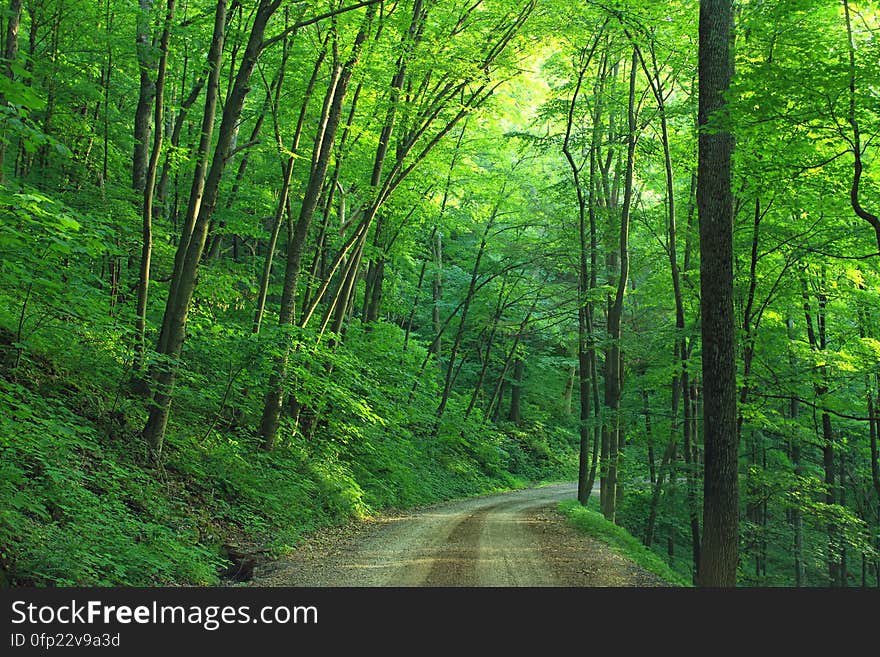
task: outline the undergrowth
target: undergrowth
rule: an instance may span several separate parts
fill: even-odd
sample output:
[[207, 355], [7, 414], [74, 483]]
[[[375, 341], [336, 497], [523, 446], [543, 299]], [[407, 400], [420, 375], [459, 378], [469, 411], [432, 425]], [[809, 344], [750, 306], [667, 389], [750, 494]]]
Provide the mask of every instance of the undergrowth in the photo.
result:
[[631, 560], [643, 568], [657, 575], [670, 584], [676, 586], [691, 586], [688, 580], [673, 570], [656, 554], [647, 548], [625, 529], [606, 520], [601, 513], [580, 505], [576, 499], [560, 503], [560, 509], [577, 529], [602, 541], [623, 556]]
[[[215, 585], [226, 564], [226, 547], [278, 556], [295, 545], [306, 532], [392, 507], [402, 508], [480, 493], [518, 487], [539, 478], [571, 475], [573, 455], [553, 444], [565, 436], [549, 435], [540, 426], [503, 432], [492, 423], [444, 424], [435, 438], [431, 433], [430, 389], [406, 407], [397, 396], [378, 392], [375, 366], [366, 367], [358, 360], [335, 359], [346, 383], [337, 390], [318, 391], [337, 405], [324, 410], [328, 419], [307, 442], [287, 424], [277, 447], [267, 454], [252, 435], [260, 396], [241, 390], [218, 406], [223, 381], [204, 380], [200, 394], [188, 386], [174, 408], [161, 469], [151, 465], [138, 430], [144, 419], [143, 401], [128, 388], [123, 367], [112, 353], [91, 351], [83, 342], [70, 341], [67, 352], [30, 350], [13, 369], [8, 358], [0, 372], [0, 562], [5, 583], [18, 586]], [[406, 383], [406, 365], [396, 374]], [[200, 373], [189, 372], [190, 382]]]

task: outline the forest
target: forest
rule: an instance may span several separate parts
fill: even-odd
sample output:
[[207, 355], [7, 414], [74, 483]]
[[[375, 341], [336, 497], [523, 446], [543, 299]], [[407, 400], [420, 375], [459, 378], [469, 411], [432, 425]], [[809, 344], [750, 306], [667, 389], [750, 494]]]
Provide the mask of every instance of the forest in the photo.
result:
[[584, 0], [1, 0], [0, 61], [0, 586], [149, 586], [218, 584], [234, 549], [282, 555], [310, 532], [370, 514], [552, 481], [578, 481], [578, 499], [630, 533], [688, 581], [709, 586], [880, 587], [880, 8], [866, 0]]

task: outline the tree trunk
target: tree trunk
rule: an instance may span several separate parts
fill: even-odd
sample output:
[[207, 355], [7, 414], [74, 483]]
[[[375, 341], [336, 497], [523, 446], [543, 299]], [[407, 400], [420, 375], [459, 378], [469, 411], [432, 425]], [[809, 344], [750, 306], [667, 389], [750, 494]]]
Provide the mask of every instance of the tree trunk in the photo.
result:
[[[432, 234], [432, 250], [434, 269], [434, 275], [432, 285], [432, 319], [435, 338], [431, 346], [431, 351], [439, 361], [442, 351], [442, 340], [440, 328], [441, 324], [440, 315], [440, 305], [442, 297], [442, 285], [443, 281], [442, 270], [443, 266], [442, 249], [442, 233], [435, 224]], [[444, 203], [447, 197], [444, 196]]]
[[381, 307], [384, 278], [385, 266], [386, 261], [384, 255], [379, 257], [374, 264], [374, 273], [366, 316], [366, 323], [372, 323], [378, 321]]
[[151, 124], [151, 116], [150, 111], [156, 91], [156, 87], [151, 78], [153, 61], [150, 24], [153, 7], [153, 0], [139, 0], [139, 10], [137, 20], [137, 35], [136, 39], [138, 66], [140, 76], [139, 93], [134, 122], [134, 146], [132, 176], [132, 185], [136, 192], [143, 193], [147, 173]]
[[[817, 304], [815, 326], [813, 319], [809, 295], [809, 289], [806, 278], [802, 275], [801, 284], [804, 313], [807, 329], [808, 342], [812, 350], [817, 356], [822, 358], [827, 346], [826, 321], [825, 309], [826, 301], [822, 290], [817, 295]], [[821, 416], [821, 440], [825, 490], [825, 504], [832, 505], [836, 503], [834, 445], [832, 420], [829, 413], [823, 409]], [[828, 523], [827, 528], [828, 565], [829, 585], [838, 587], [840, 570], [835, 547], [837, 529], [834, 523]], [[827, 380], [827, 365], [819, 368], [821, 380], [814, 382], [814, 393], [820, 401], [829, 391]], [[824, 275], [819, 284], [824, 286]]]
[[[370, 185], [374, 193], [378, 193], [383, 181], [383, 171], [397, 122], [397, 110], [412, 50], [421, 38], [423, 25], [426, 15], [422, 6], [422, 0], [415, 0], [408, 30], [400, 45], [400, 54], [397, 59], [395, 71], [390, 84], [390, 100], [380, 135], [373, 163]], [[367, 279], [367, 291], [372, 298], [368, 299], [365, 293], [364, 304], [366, 308], [365, 320], [369, 322], [376, 321], [381, 300], [382, 280], [384, 273], [384, 255], [382, 247], [382, 236], [383, 218], [380, 217], [377, 222], [374, 244], [379, 252], [379, 263], [371, 263], [371, 272], [373, 277]], [[337, 302], [335, 319], [332, 330], [337, 336], [342, 334], [345, 317], [354, 301], [357, 277], [363, 255], [366, 233], [356, 249], [354, 257], [356, 264], [350, 269], [348, 278], [344, 278], [340, 289], [342, 296]], [[376, 199], [364, 211], [364, 215], [372, 217], [376, 215], [382, 202]], [[400, 145], [398, 149], [398, 164], [404, 159], [408, 147]]]
[[164, 105], [164, 91], [167, 65], [169, 37], [174, 8], [175, 0], [168, 0], [164, 26], [160, 41], [160, 57], [154, 91], [155, 98], [154, 119], [154, 130], [152, 150], [145, 174], [143, 190], [142, 221], [142, 251], [137, 296], [136, 321], [136, 333], [134, 347], [135, 360], [134, 366], [137, 371], [142, 368], [145, 345], [145, 339], [147, 304], [149, 289], [152, 246], [152, 234], [153, 202], [157, 171], [163, 143]]
[[857, 216], [870, 224], [874, 230], [877, 245], [880, 250], [880, 217], [865, 208], [861, 202], [861, 180], [864, 173], [863, 150], [861, 135], [861, 128], [857, 118], [856, 97], [856, 87], [855, 44], [853, 38], [850, 7], [848, 0], [843, 0], [844, 11], [848, 40], [849, 84], [848, 108], [847, 119], [851, 129], [852, 137], [847, 140], [853, 155], [853, 174], [850, 192], [850, 200], [852, 208]]
[[605, 404], [608, 414], [608, 460], [605, 468], [607, 491], [604, 496], [603, 515], [610, 521], [615, 522], [617, 502], [622, 493], [622, 483], [619, 477], [619, 468], [625, 437], [620, 410], [623, 379], [623, 360], [620, 346], [623, 305], [629, 274], [629, 228], [633, 191], [633, 171], [637, 139], [636, 112], [636, 88], [638, 57], [635, 49], [631, 57], [628, 112], [627, 152], [624, 179], [624, 196], [621, 214], [619, 244], [619, 269], [616, 292], [608, 310], [608, 337], [611, 343], [606, 356]]
[[[801, 506], [796, 500], [791, 510], [791, 521], [793, 532], [793, 563], [795, 587], [801, 587], [806, 584], [804, 552], [803, 520]], [[794, 468], [795, 482], [793, 492], [798, 490], [800, 480], [804, 472], [802, 462], [800, 438], [796, 435], [789, 440], [791, 458]], [[788, 408], [788, 416], [795, 424], [798, 420], [800, 415], [800, 406], [797, 396], [793, 396], [789, 399]], [[795, 341], [794, 321], [790, 317], [786, 319], [787, 335], [790, 345]], [[789, 366], [795, 371], [795, 359], [793, 350], [789, 347], [788, 354]]]
[[209, 63], [212, 68], [209, 82], [200, 148], [205, 157], [199, 161], [193, 183], [193, 191], [175, 263], [175, 269], [165, 314], [159, 352], [169, 361], [163, 364], [154, 380], [155, 390], [144, 435], [155, 457], [159, 458], [170, 408], [171, 396], [179, 365], [178, 361], [185, 337], [186, 318], [195, 287], [199, 264], [204, 249], [209, 223], [216, 205], [222, 176], [228, 158], [231, 141], [238, 123], [245, 98], [250, 88], [249, 81], [262, 47], [265, 28], [272, 15], [280, 5], [280, 0], [262, 0], [256, 12], [246, 48], [236, 75], [233, 88], [225, 105], [210, 169], [205, 177], [203, 174], [212, 128], [219, 92], [219, 73], [225, 29], [226, 1], [218, 0], [214, 36], [209, 56]]
[[[2, 67], [2, 74], [13, 82], [14, 74], [12, 66], [17, 57], [18, 47], [18, 35], [21, 17], [23, 0], [10, 0], [9, 5], [3, 52], [4, 56]], [[5, 183], [5, 157], [7, 146], [5, 136], [5, 121], [0, 135], [0, 184]], [[5, 107], [7, 103], [5, 94], [0, 93], [0, 107]]]
[[509, 298], [510, 293], [505, 297], [505, 292], [507, 285], [506, 276], [502, 281], [489, 333], [486, 339], [486, 346], [485, 353], [481, 355], [481, 368], [471, 396], [470, 401], [464, 415], [464, 419], [468, 419], [476, 405], [478, 399], [481, 395], [485, 378], [491, 362], [491, 353], [498, 327], [506, 302]]
[[446, 408], [452, 388], [452, 375], [461, 341], [465, 330], [469, 309], [476, 292], [480, 266], [488, 241], [488, 237], [499, 211], [504, 192], [502, 187], [501, 198], [496, 202], [484, 229], [472, 270], [469, 285], [461, 311], [458, 327], [453, 342], [446, 367], [446, 373], [444, 386], [440, 402], [436, 411], [437, 421], [435, 425], [435, 430], [439, 430], [440, 421]]
[[[284, 165], [284, 175], [269, 240], [261, 278], [252, 330], [255, 334], [260, 332], [270, 280], [274, 254], [285, 210], [289, 210], [289, 193], [295, 164], [299, 151], [300, 142], [305, 122], [307, 110], [319, 71], [326, 54], [323, 51], [317, 59], [302, 99], [300, 113], [290, 149], [292, 154]], [[331, 88], [335, 82], [331, 82]]]
[[644, 542], [647, 547], [651, 547], [653, 543], [655, 527], [659, 508], [659, 502], [665, 477], [675, 453], [676, 447], [675, 437], [673, 436], [669, 441], [662, 457], [657, 478], [653, 485], [652, 494], [646, 526]]
[[[198, 98], [205, 83], [205, 77], [199, 77], [196, 81], [188, 96], [182, 102], [173, 123], [169, 142], [172, 149], [179, 147], [181, 133], [188, 111]], [[171, 176], [170, 172], [171, 166], [170, 156], [166, 154], [154, 199], [154, 206], [157, 212], [163, 212], [165, 216], [171, 220], [176, 227], [176, 208], [168, 209], [168, 194]]]
[[[343, 237], [351, 220], [347, 218], [346, 193], [340, 182], [340, 174], [345, 162], [346, 147], [356, 113], [363, 84], [362, 82], [357, 85], [351, 100], [347, 120], [337, 147], [333, 172], [324, 188], [323, 217], [315, 245], [314, 254], [302, 298], [302, 309], [301, 316], [305, 319], [312, 304], [313, 282], [331, 278], [327, 263], [329, 257], [327, 237], [330, 233], [330, 221], [334, 203], [337, 203], [337, 219], [339, 236]], [[293, 238], [291, 233], [288, 242]]]
[[565, 381], [562, 398], [563, 413], [567, 416], [570, 416], [572, 412], [573, 392], [577, 373], [577, 366], [570, 366], [568, 370]]
[[[686, 483], [686, 495], [691, 535], [694, 584], [699, 571], [701, 556], [699, 511], [696, 499], [697, 460], [694, 456], [693, 444], [694, 440], [693, 421], [692, 398], [688, 369], [684, 368], [681, 381], [683, 393], [684, 419], [683, 424], [683, 449], [685, 465]], [[687, 363], [687, 346], [684, 342], [682, 362]]]
[[[279, 326], [286, 326], [293, 323], [296, 297], [302, 256], [305, 247], [309, 229], [325, 181], [342, 112], [342, 105], [355, 66], [359, 59], [376, 11], [375, 5], [370, 5], [356, 37], [348, 60], [342, 67], [336, 66], [334, 76], [325, 96], [325, 121], [318, 131], [313, 152], [311, 171], [292, 238], [288, 246], [284, 285], [279, 316]], [[290, 343], [286, 340], [280, 357], [276, 359], [266, 395], [259, 430], [264, 449], [271, 450], [277, 434], [283, 403], [283, 385], [286, 378], [287, 360], [289, 356]]]
[[[878, 439], [880, 439], [880, 412], [880, 375], [865, 374], [865, 391], [867, 407], [871, 479], [877, 500], [877, 509], [876, 526], [878, 530], [876, 541], [877, 552], [880, 553], [880, 449], [878, 449]], [[859, 307], [858, 314], [859, 334], [860, 338], [874, 337], [868, 333], [869, 319], [866, 307]], [[877, 584], [880, 587], [880, 561], [875, 561]], [[860, 285], [860, 289], [864, 289], [865, 285]]]
[[[588, 502], [591, 495], [592, 480], [595, 476], [596, 457], [591, 453], [590, 442], [592, 434], [590, 424], [593, 418], [591, 406], [591, 370], [587, 351], [585, 347], [588, 337], [586, 331], [586, 322], [582, 317], [586, 311], [580, 308], [579, 315], [578, 383], [579, 387], [579, 448], [578, 501], [585, 506]], [[590, 475], [593, 466], [592, 478]]]
[[[846, 483], [845, 479], [846, 473], [846, 455], [842, 451], [838, 456], [838, 479], [839, 483], [838, 492], [838, 503], [845, 508], [846, 505]], [[847, 565], [847, 554], [846, 545], [844, 542], [840, 548], [840, 559], [838, 567], [838, 585], [844, 588], [848, 586]]]
[[733, 17], [731, 0], [702, 0], [700, 4], [699, 31], [699, 125], [697, 203], [699, 215], [701, 264], [702, 369], [704, 420], [704, 521], [698, 581], [701, 586], [736, 586], [738, 560], [738, 449], [736, 431], [736, 395], [735, 328], [733, 308], [733, 277], [731, 164], [734, 140], [727, 126], [725, 94], [729, 87], [733, 69], [732, 45]]
[[[579, 407], [579, 449], [578, 500], [583, 506], [589, 502], [592, 485], [590, 474], [591, 466], [595, 466], [595, 459], [591, 460], [590, 438], [592, 434], [590, 424], [593, 414], [591, 407], [591, 387], [590, 356], [592, 341], [591, 274], [595, 274], [595, 249], [590, 256], [587, 238], [587, 218], [589, 214], [594, 235], [595, 227], [593, 189], [595, 170], [595, 156], [598, 131], [599, 99], [597, 94], [595, 100], [593, 138], [594, 143], [590, 148], [590, 175], [588, 192], [585, 196], [581, 181], [581, 167], [575, 159], [570, 147], [572, 132], [575, 120], [575, 111], [583, 81], [599, 41], [598, 35], [590, 52], [584, 52], [578, 71], [578, 76], [568, 111], [565, 137], [562, 150], [571, 171], [578, 204], [578, 318], [578, 346], [577, 350], [578, 364]], [[568, 401], [570, 407], [570, 391]]]
[[[289, 57], [289, 38], [284, 38], [281, 59], [278, 70], [267, 88], [262, 108], [256, 118], [247, 143], [253, 145], [259, 144], [259, 137], [267, 112], [272, 115], [275, 131], [276, 141], [279, 151], [283, 152], [284, 148], [278, 121], [278, 112], [279, 98], [283, 85]], [[227, 211], [233, 208], [250, 161], [250, 149], [246, 148], [239, 163], [232, 186], [224, 205]], [[221, 218], [214, 227], [213, 223], [209, 228], [208, 246], [204, 255], [204, 259], [216, 259], [220, 257], [223, 238], [222, 230], [225, 226], [225, 221]], [[301, 115], [307, 106], [313, 88], [315, 73], [312, 77], [303, 95]], [[298, 137], [302, 130], [301, 119], [297, 126], [293, 140], [295, 145], [290, 149], [293, 154], [297, 153], [298, 145]], [[237, 260], [237, 235], [233, 244], [233, 260]], [[319, 67], [325, 55], [323, 50], [316, 61], [316, 67]], [[282, 163], [282, 179], [287, 177], [287, 165]], [[278, 230], [273, 227], [274, 239], [276, 242]], [[285, 194], [285, 203], [279, 204], [284, 206], [287, 198]]]
[[[182, 348], [185, 317], [177, 308], [178, 304], [177, 291], [191, 232], [200, 206], [205, 184], [205, 175], [207, 167], [219, 92], [219, 80], [226, 24], [226, 0], [218, 0], [212, 40], [208, 55], [208, 65], [211, 71], [208, 82], [200, 143], [198, 148], [186, 224], [175, 257], [175, 270], [173, 274], [157, 351], [175, 358]], [[148, 420], [142, 432], [154, 460], [159, 461], [176, 374], [176, 363], [168, 362], [156, 367], [153, 376], [152, 394]]]
[[508, 420], [518, 426], [521, 422], [521, 406], [523, 379], [525, 364], [522, 358], [517, 358], [514, 364], [514, 380], [511, 391], [511, 397], [510, 410], [508, 416]]
[[[407, 321], [406, 320], [405, 333], [403, 347], [403, 351], [407, 351], [414, 318], [418, 307], [427, 268], [427, 258], [422, 263], [420, 270], [416, 291]], [[435, 227], [428, 239], [429, 244], [433, 244], [435, 229]]]

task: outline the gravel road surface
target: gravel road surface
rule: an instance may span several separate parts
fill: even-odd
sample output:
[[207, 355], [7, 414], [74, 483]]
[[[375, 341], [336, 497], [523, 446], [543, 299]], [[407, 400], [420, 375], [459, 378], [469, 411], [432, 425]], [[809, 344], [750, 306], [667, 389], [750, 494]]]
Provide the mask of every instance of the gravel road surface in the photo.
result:
[[576, 497], [576, 484], [562, 484], [456, 501], [393, 516], [382, 516], [315, 533], [284, 558], [256, 566], [252, 584], [259, 586], [459, 586], [666, 586], [666, 582], [617, 554], [604, 544], [573, 529], [555, 509], [559, 501]]

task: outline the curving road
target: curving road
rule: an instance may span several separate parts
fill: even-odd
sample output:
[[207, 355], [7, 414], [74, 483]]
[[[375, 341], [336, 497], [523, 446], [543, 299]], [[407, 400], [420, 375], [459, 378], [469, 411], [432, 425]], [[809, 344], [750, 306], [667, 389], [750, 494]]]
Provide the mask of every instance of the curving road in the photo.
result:
[[663, 584], [657, 578], [624, 559], [600, 543], [575, 531], [553, 510], [558, 502], [576, 496], [576, 484], [563, 484], [470, 499], [439, 505], [398, 517], [381, 518], [333, 532], [318, 533], [284, 559], [257, 568], [253, 583], [257, 585], [310, 586], [638, 586]]

